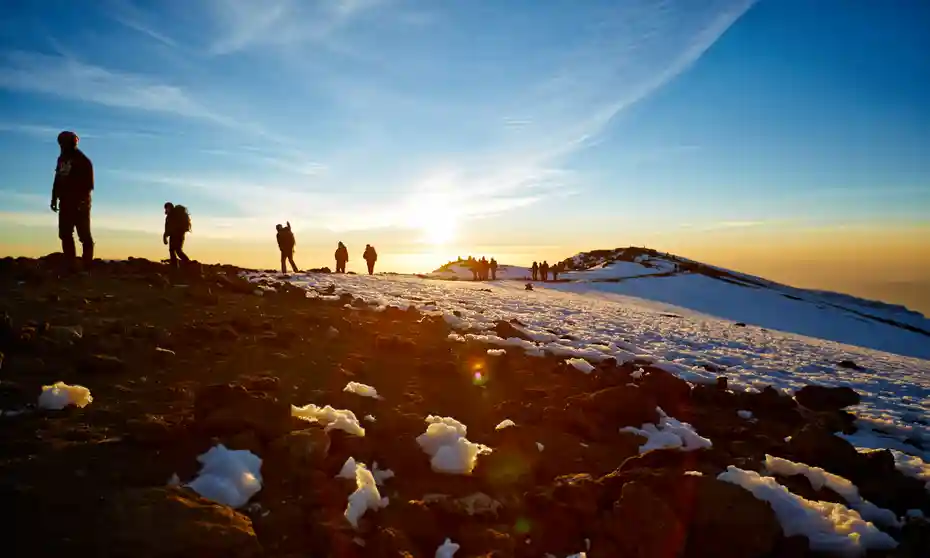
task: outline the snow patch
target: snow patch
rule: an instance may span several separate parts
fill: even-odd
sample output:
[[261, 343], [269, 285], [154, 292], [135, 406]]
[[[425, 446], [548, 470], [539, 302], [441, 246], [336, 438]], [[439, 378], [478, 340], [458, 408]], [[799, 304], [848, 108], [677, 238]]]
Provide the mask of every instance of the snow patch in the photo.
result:
[[252, 496], [262, 488], [262, 477], [260, 472], [262, 460], [248, 450], [230, 450], [220, 443], [196, 458], [203, 465], [197, 477], [186, 486], [205, 498], [235, 508], [243, 507]]
[[930, 492], [930, 463], [926, 462], [919, 457], [907, 454], [898, 450], [890, 450], [894, 457], [896, 468], [903, 474], [925, 482], [925, 489]]
[[764, 465], [767, 472], [784, 476], [804, 475], [816, 491], [826, 487], [832, 490], [844, 498], [851, 508], [859, 512], [863, 519], [887, 526], [900, 527], [900, 522], [895, 514], [890, 510], [879, 507], [865, 500], [860, 496], [858, 488], [848, 479], [828, 472], [823, 469], [777, 457], [766, 455]]
[[357, 466], [357, 464], [354, 458], [350, 456], [346, 461], [340, 471], [336, 476], [338, 478], [342, 478], [351, 480], [355, 478], [355, 473]]
[[317, 422], [324, 425], [324, 431], [328, 432], [332, 430], [341, 430], [353, 435], [360, 436], [365, 436], [365, 431], [352, 411], [348, 410], [338, 410], [328, 405], [321, 408], [313, 404], [309, 404], [303, 407], [292, 406], [292, 416], [311, 422]]
[[69, 405], [73, 405], [83, 409], [94, 400], [89, 389], [83, 386], [77, 385], [69, 385], [59, 381], [52, 385], [43, 386], [41, 393], [38, 399], [38, 406], [40, 409], [55, 410], [60, 410]]
[[474, 469], [478, 455], [490, 453], [492, 450], [486, 446], [471, 442], [465, 438], [468, 429], [464, 424], [450, 417], [441, 417], [430, 415], [425, 420], [428, 424], [426, 432], [416, 438], [417, 443], [431, 458], [431, 467], [435, 472], [450, 474], [470, 474]]
[[504, 349], [488, 349], [486, 353], [490, 356], [502, 356], [506, 355], [506, 350]]
[[363, 464], [357, 463], [355, 468], [356, 490], [348, 498], [348, 502], [344, 516], [354, 528], [358, 528], [358, 521], [367, 510], [375, 510], [387, 507], [389, 499], [380, 495], [374, 475]]
[[752, 493], [756, 498], [768, 502], [775, 513], [786, 536], [803, 535], [808, 538], [812, 550], [835, 553], [845, 556], [860, 556], [868, 549], [885, 550], [896, 548], [898, 544], [892, 537], [876, 528], [873, 524], [862, 519], [859, 513], [840, 504], [808, 500], [791, 492], [772, 477], [762, 476], [755, 472], [743, 470], [731, 465], [726, 471], [717, 476], [718, 480], [738, 485]]
[[712, 447], [712, 442], [698, 434], [689, 423], [683, 423], [672, 417], [667, 416], [661, 408], [657, 408], [661, 416], [659, 426], [649, 423], [643, 424], [641, 428], [629, 427], [620, 428], [620, 432], [630, 432], [647, 438], [647, 442], [639, 448], [640, 454], [656, 449], [678, 449], [682, 451], [691, 451]]
[[368, 397], [376, 399], [383, 399], [383, 397], [379, 396], [376, 389], [374, 387], [364, 384], [352, 381], [350, 381], [345, 387], [343, 391], [356, 394], [364, 397]]
[[738, 410], [737, 413], [739, 417], [745, 420], [749, 420], [753, 418], [753, 414], [751, 411], [745, 410]]
[[446, 538], [444, 542], [441, 546], [436, 549], [435, 558], [453, 558], [455, 553], [460, 549], [460, 545], [452, 542], [450, 538]]
[[566, 360], [566, 363], [572, 366], [583, 373], [588, 374], [595, 370], [595, 367], [588, 362], [582, 358], [571, 358]]
[[510, 419], [506, 419], [502, 421], [495, 427], [495, 430], [501, 430], [509, 427], [516, 426], [516, 424]]

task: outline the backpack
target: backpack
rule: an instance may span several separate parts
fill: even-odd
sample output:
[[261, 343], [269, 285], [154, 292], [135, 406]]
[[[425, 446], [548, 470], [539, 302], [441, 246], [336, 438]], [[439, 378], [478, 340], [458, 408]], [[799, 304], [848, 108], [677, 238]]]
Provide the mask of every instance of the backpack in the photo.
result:
[[190, 232], [192, 228], [190, 215], [186, 207], [182, 205], [176, 205], [172, 211], [171, 215], [173, 224], [172, 229], [181, 232]]

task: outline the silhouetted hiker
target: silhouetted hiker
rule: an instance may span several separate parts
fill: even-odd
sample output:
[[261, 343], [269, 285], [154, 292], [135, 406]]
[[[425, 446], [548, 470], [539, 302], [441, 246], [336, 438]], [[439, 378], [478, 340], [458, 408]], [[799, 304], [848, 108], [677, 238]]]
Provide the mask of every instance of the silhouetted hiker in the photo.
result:
[[91, 232], [91, 193], [94, 188], [94, 173], [91, 161], [77, 146], [80, 138], [72, 131], [63, 131], [58, 136], [57, 140], [60, 147], [60, 154], [57, 161], [50, 206], [51, 210], [59, 214], [58, 230], [63, 253], [68, 266], [73, 266], [76, 252], [73, 234], [75, 230], [82, 245], [82, 258], [85, 268], [93, 264], [94, 252], [94, 244]]
[[468, 266], [473, 276], [473, 281], [479, 280], [480, 268], [479, 270], [480, 264], [478, 261], [473, 259], [474, 258], [469, 257]]
[[540, 266], [539, 270], [541, 275], [541, 280], [545, 283], [548, 279], [548, 275], [550, 268], [548, 263], [545, 260]]
[[532, 276], [532, 280], [534, 281], [538, 280], [539, 266], [538, 264], [535, 260], [532, 264], [531, 270]]
[[363, 254], [363, 258], [367, 262], [368, 275], [373, 275], [375, 264], [377, 260], [377, 253], [374, 247], [370, 245], [366, 245], [366, 248]]
[[558, 275], [561, 271], [561, 263], [556, 263], [551, 269], [553, 281], [557, 281], [558, 279]]
[[164, 206], [166, 218], [163, 239], [164, 244], [169, 246], [170, 265], [174, 268], [179, 268], [179, 260], [186, 263], [190, 261], [188, 257], [183, 251], [183, 246], [186, 233], [191, 231], [191, 222], [189, 213], [184, 205], [175, 205], [170, 202], [166, 202]]
[[294, 273], [298, 273], [298, 269], [293, 259], [293, 255], [296, 244], [296, 240], [293, 233], [289, 220], [286, 227], [279, 224], [275, 226], [277, 231], [276, 237], [278, 246], [281, 253], [281, 266], [282, 274], [287, 274], [286, 263], [289, 262]]
[[340, 241], [334, 255], [336, 262], [336, 273], [346, 273], [346, 263], [348, 262], [349, 258], [347, 247]]
[[486, 281], [489, 276], [489, 263], [486, 257], [482, 257], [479, 263], [479, 277], [482, 281]]
[[492, 257], [489, 264], [490, 267], [491, 277], [492, 280], [496, 280], [496, 275], [498, 268], [498, 262]]

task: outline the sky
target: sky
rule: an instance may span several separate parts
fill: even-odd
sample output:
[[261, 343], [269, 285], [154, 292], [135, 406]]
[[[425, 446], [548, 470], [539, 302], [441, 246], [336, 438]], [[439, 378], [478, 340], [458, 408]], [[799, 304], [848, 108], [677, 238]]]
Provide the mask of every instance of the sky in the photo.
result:
[[0, 254], [40, 255], [56, 249], [55, 216], [48, 208], [59, 130], [74, 129], [95, 166], [94, 229], [99, 257], [165, 257], [160, 237], [165, 200], [187, 205], [194, 221], [187, 252], [197, 259], [269, 268], [278, 264], [273, 225], [290, 220], [297, 235], [297, 263], [306, 268], [328, 265], [339, 239], [350, 248], [349, 269], [359, 270], [365, 243], [378, 247], [381, 270], [427, 272], [455, 256], [488, 255], [513, 264], [564, 258], [583, 250], [642, 244], [795, 284], [900, 299], [908, 291], [930, 310], [930, 237], [930, 3], [914, 0], [889, 3], [866, 0], [506, 0], [47, 0], [6, 5], [0, 27]]

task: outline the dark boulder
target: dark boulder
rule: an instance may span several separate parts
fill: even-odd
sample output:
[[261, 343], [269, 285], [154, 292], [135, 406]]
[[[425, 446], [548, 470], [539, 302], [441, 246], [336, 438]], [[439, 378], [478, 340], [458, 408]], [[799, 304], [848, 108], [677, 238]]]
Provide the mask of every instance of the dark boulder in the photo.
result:
[[830, 387], [814, 385], [806, 385], [795, 393], [795, 398], [799, 404], [809, 409], [817, 411], [835, 411], [861, 403], [859, 394], [849, 387]]
[[607, 388], [594, 392], [572, 397], [565, 408], [570, 422], [586, 424], [597, 429], [611, 428], [616, 429], [627, 426], [641, 427], [645, 423], [658, 423], [660, 419], [655, 398], [643, 389], [626, 385]]
[[510, 323], [505, 321], [498, 321], [494, 329], [495, 334], [503, 339], [516, 338], [533, 341], [527, 334], [526, 334]]
[[639, 384], [644, 391], [650, 394], [664, 411], [673, 416], [680, 414], [689, 406], [691, 391], [691, 387], [689, 383], [674, 375], [663, 370], [652, 368], [647, 370], [641, 379]]
[[236, 434], [243, 431], [251, 430], [267, 441], [279, 438], [291, 430], [291, 407], [289, 403], [264, 392], [250, 391], [238, 384], [215, 384], [200, 389], [195, 396], [194, 411], [197, 428], [206, 433], [218, 435]]
[[168, 488], [132, 489], [118, 494], [109, 502], [99, 523], [100, 529], [94, 539], [97, 547], [96, 556], [114, 557], [131, 556], [142, 558], [173, 558], [181, 556], [197, 556], [215, 558], [248, 558], [261, 556], [262, 549], [248, 517], [227, 507], [210, 502], [187, 490]]

